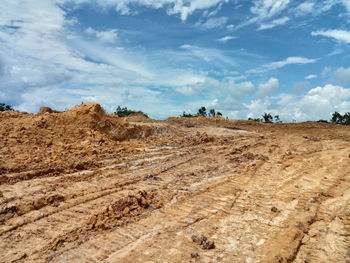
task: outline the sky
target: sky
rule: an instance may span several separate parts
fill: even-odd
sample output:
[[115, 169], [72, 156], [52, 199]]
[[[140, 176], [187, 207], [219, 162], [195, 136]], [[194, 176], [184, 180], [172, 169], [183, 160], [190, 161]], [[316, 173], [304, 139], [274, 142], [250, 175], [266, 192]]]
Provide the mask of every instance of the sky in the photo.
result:
[[195, 113], [199, 107], [215, 108], [229, 118], [236, 119], [258, 118], [265, 112], [280, 116], [283, 121], [329, 120], [334, 110], [343, 113], [350, 111], [350, 0], [124, 0], [0, 0], [0, 102], [12, 105], [18, 111], [37, 112], [40, 106], [48, 106], [58, 110], [64, 110], [84, 102], [98, 102], [109, 112], [113, 112], [118, 105], [143, 111], [153, 118], [163, 119], [169, 116], [179, 116], [182, 112]]

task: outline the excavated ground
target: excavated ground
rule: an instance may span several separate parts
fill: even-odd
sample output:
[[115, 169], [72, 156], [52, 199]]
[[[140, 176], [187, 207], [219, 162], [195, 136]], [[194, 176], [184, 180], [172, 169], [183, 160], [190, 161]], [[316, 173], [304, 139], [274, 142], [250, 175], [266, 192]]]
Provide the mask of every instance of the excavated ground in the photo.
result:
[[[62, 113], [50, 112], [35, 114], [8, 112], [0, 114], [0, 262], [70, 262], [147, 263], [181, 262], [308, 263], [350, 262], [350, 127], [316, 123], [290, 124], [265, 124], [248, 121], [197, 118], [191, 119], [171, 118], [165, 121], [134, 117], [127, 119], [104, 114], [99, 105], [90, 103], [82, 105]], [[203, 243], [195, 238], [202, 235], [209, 239]]]

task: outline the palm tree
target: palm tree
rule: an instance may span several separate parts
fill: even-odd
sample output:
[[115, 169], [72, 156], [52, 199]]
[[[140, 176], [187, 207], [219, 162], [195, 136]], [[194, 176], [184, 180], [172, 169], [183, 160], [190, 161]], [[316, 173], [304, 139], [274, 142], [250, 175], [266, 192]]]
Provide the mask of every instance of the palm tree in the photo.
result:
[[262, 115], [262, 119], [263, 118], [265, 123], [272, 123], [273, 122], [273, 118], [271, 114], [272, 113], [266, 113], [266, 112]]

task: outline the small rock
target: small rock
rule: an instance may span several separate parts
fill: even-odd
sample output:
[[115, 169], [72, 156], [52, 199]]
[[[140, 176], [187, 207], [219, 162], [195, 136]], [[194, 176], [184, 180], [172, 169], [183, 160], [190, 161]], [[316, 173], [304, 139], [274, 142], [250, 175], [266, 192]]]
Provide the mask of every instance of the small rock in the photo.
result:
[[215, 242], [211, 240], [208, 240], [202, 243], [202, 248], [206, 250], [213, 249], [215, 248]]
[[318, 200], [314, 197], [311, 197], [308, 201], [311, 203], [316, 203], [317, 201]]
[[153, 180], [157, 181], [162, 180], [159, 176], [151, 174], [150, 174], [146, 176], [146, 179]]
[[214, 249], [215, 247], [215, 242], [213, 240], [209, 240], [206, 236], [202, 235], [192, 235], [191, 240], [192, 238], [192, 241], [200, 245], [201, 245], [202, 249], [208, 250], [209, 249]]
[[203, 241], [204, 243], [207, 239], [207, 237], [203, 235], [192, 235], [192, 241], [198, 244], [202, 244]]
[[149, 211], [154, 211], [155, 209], [156, 208], [152, 205], [149, 205], [146, 209]]
[[307, 222], [310, 226], [314, 221], [314, 218], [312, 216], [308, 216], [307, 218]]
[[191, 258], [198, 259], [200, 257], [198, 253], [194, 251], [192, 252], [191, 253]]
[[182, 222], [188, 223], [186, 224], [191, 224], [195, 223], [196, 220], [192, 218], [186, 218], [182, 220], [184, 221]]
[[304, 232], [306, 232], [306, 229], [303, 223], [299, 221], [298, 220], [295, 224], [295, 227]]
[[305, 235], [302, 240], [302, 244], [305, 244], [309, 242], [310, 240], [310, 236], [306, 235]]
[[279, 209], [275, 207], [273, 207], [272, 206], [271, 211], [275, 213], [279, 212]]

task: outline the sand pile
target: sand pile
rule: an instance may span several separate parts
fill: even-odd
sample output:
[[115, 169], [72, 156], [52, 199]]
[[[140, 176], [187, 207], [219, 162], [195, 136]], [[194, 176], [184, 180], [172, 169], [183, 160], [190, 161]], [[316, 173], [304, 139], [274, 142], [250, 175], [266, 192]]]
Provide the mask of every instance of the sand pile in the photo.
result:
[[[156, 133], [160, 130], [150, 125], [143, 125], [131, 124], [127, 121], [114, 115], [106, 114], [101, 106], [96, 103], [86, 103], [63, 112], [58, 112], [48, 108], [41, 108], [39, 114], [32, 114], [16, 112], [0, 112], [0, 174], [9, 173], [16, 173], [35, 169], [40, 170], [42, 174], [51, 173], [64, 170], [68, 167], [74, 170], [79, 170], [97, 166], [97, 159], [104, 158], [112, 154], [117, 154], [120, 147], [120, 142], [132, 139], [144, 138]], [[0, 178], [0, 181], [7, 181], [8, 178]], [[12, 162], [3, 160], [17, 160]], [[50, 168], [54, 166], [54, 171]], [[22, 175], [30, 177], [32, 175]]]

